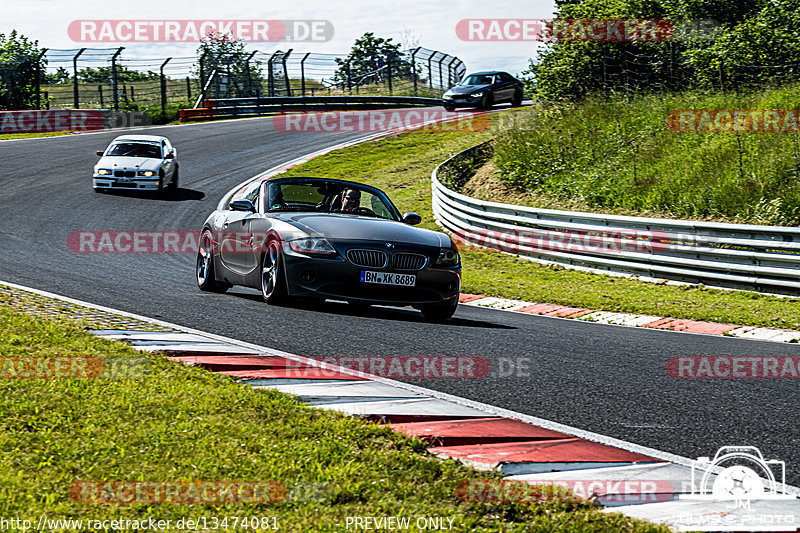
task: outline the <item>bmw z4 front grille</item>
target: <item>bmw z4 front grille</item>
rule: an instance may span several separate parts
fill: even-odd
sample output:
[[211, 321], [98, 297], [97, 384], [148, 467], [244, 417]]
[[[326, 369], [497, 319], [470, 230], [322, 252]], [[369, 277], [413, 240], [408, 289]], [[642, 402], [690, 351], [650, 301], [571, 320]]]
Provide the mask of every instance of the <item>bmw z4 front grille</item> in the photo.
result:
[[392, 255], [392, 268], [399, 270], [420, 270], [425, 264], [427, 259], [424, 255], [412, 253], [399, 252]]
[[381, 250], [359, 249], [352, 249], [347, 251], [347, 258], [354, 264], [361, 267], [382, 268], [387, 264], [387, 253]]

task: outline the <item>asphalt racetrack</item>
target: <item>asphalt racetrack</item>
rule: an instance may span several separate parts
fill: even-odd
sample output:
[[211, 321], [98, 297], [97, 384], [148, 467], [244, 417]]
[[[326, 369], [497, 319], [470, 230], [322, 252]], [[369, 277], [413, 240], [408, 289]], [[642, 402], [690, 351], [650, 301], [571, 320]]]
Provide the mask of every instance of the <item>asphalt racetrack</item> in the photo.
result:
[[0, 203], [3, 207], [1, 279], [306, 356], [482, 356], [493, 364], [489, 376], [476, 379], [421, 379], [413, 383], [689, 457], [712, 456], [720, 445], [755, 445], [767, 458], [786, 460], [788, 483], [800, 485], [800, 426], [797, 422], [798, 381], [794, 379], [673, 380], [664, 369], [668, 357], [691, 355], [800, 355], [800, 346], [594, 324], [462, 306], [447, 324], [427, 324], [414, 309], [375, 308], [360, 312], [343, 303], [329, 302], [318, 308], [268, 306], [255, 290], [235, 288], [223, 295], [200, 293], [194, 279], [195, 254], [80, 254], [71, 252], [66, 243], [71, 232], [85, 230], [197, 230], [228, 189], [266, 169], [308, 153], [365, 135], [361, 133], [275, 132], [268, 118], [150, 129], [145, 133], [167, 135], [179, 150], [180, 190], [164, 199], [124, 194], [94, 194], [91, 187], [91, 169], [97, 159], [95, 151], [104, 148], [120, 131], [0, 143]]

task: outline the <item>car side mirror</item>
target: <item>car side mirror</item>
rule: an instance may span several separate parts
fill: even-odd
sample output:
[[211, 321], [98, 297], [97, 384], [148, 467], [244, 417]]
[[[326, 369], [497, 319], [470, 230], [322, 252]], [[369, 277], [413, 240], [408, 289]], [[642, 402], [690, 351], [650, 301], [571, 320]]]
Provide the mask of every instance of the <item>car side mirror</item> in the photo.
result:
[[229, 205], [230, 209], [234, 211], [255, 212], [255, 208], [252, 202], [248, 200], [245, 199], [241, 200], [236, 200], [232, 201]]
[[421, 223], [422, 219], [420, 215], [412, 212], [408, 212], [403, 215], [402, 220], [405, 223], [411, 225], [416, 225]]
[[165, 159], [174, 159], [174, 157], [175, 157], [173, 153], [169, 153], [165, 155]]
[[103, 150], [97, 150], [96, 152], [97, 156], [103, 156], [104, 152]]

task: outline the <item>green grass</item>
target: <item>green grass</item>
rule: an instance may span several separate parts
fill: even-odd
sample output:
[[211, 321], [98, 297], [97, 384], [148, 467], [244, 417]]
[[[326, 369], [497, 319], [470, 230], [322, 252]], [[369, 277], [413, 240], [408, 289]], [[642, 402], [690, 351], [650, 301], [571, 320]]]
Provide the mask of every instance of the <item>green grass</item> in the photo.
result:
[[72, 133], [68, 131], [60, 131], [58, 132], [50, 132], [28, 133], [4, 134], [0, 134], [0, 140], [20, 139], [57, 136], [66, 135]]
[[[692, 286], [659, 285], [623, 278], [545, 266], [505, 254], [488, 252], [475, 248], [466, 248], [462, 253], [464, 267], [462, 292], [584, 307], [610, 311], [638, 313], [757, 326], [783, 327], [800, 329], [800, 313], [797, 300], [753, 293]], [[415, 211], [423, 216], [423, 228], [440, 229], [433, 221], [431, 209], [430, 174], [435, 166], [461, 150], [490, 138], [493, 130], [470, 132], [448, 132], [430, 130], [407, 133], [333, 152], [293, 168], [286, 175], [316, 175], [356, 180], [375, 185], [387, 192], [402, 212]]]
[[[128, 379], [0, 379], [0, 516], [38, 521], [38, 517], [85, 519], [145, 519], [150, 516], [176, 521], [180, 517], [275, 516], [281, 531], [342, 531], [347, 516], [440, 516], [454, 519], [459, 531], [667, 531], [622, 516], [602, 513], [588, 503], [562, 494], [544, 501], [520, 503], [465, 503], [455, 496], [459, 481], [494, 478], [491, 474], [477, 473], [454, 462], [438, 460], [427, 454], [423, 442], [393, 433], [389, 428], [302, 405], [291, 396], [238, 384], [231, 379], [169, 361], [159, 355], [144, 355], [125, 345], [93, 336], [71, 323], [23, 315], [0, 304], [0, 357], [53, 357], [58, 355], [125, 359], [146, 357], [148, 373]], [[130, 503], [114, 504], [76, 502], [69, 498], [69, 488], [75, 481], [270, 481], [285, 484], [291, 500], [269, 504], [228, 503], [195, 505]]]
[[495, 160], [500, 178], [508, 185], [531, 193], [530, 205], [573, 208], [583, 206], [588, 210], [608, 212], [636, 212], [668, 217], [725, 220], [762, 224], [795, 225], [800, 224], [800, 133], [677, 133], [667, 129], [666, 120], [672, 111], [696, 109], [761, 110], [767, 109], [794, 110], [800, 109], [800, 84], [755, 92], [712, 94], [693, 92], [593, 98], [580, 102], [560, 102], [539, 105], [520, 117], [518, 129], [509, 131], [499, 137]]

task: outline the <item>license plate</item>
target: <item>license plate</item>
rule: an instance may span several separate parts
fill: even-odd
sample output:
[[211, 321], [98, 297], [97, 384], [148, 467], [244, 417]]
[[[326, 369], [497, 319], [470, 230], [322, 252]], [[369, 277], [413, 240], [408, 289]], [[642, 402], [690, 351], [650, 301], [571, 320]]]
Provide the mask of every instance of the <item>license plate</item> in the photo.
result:
[[387, 272], [365, 271], [362, 270], [360, 276], [360, 282], [365, 283], [413, 287], [416, 281], [416, 275], [392, 273]]

